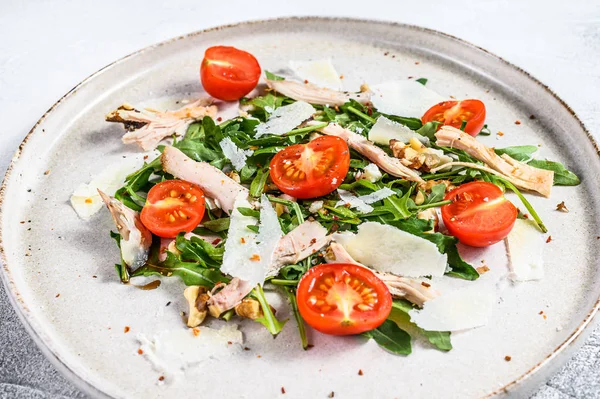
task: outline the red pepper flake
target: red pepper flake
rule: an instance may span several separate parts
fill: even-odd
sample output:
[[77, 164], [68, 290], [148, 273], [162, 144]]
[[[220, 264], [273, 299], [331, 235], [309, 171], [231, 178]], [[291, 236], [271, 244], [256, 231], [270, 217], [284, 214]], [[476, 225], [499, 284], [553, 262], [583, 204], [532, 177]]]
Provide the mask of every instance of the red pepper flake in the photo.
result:
[[217, 245], [220, 241], [221, 243], [221, 239], [220, 238], [216, 238], [212, 243], [213, 245]]
[[286, 393], [286, 391], [284, 387], [282, 385], [281, 389], [281, 393], [284, 394]]
[[317, 240], [315, 239], [317, 238], [312, 238], [310, 242], [311, 245], [315, 244]]
[[145, 160], [146, 160], [150, 157], [147, 155], [146, 155], [142, 158]]
[[416, 60], [415, 65], [419, 65], [420, 63], [421, 62], [417, 61]]
[[200, 334], [200, 330], [197, 328], [193, 328], [193, 330], [192, 331], [194, 336], [198, 336]]
[[412, 76], [408, 76], [408, 79], [412, 79], [415, 77]]
[[142, 348], [138, 349], [137, 353], [140, 355], [142, 355], [144, 353], [142, 349], [140, 349]]
[[335, 221], [339, 220], [339, 217], [335, 215], [333, 215], [332, 219]]
[[242, 237], [241, 236], [240, 241], [243, 245], [244, 244], [246, 243], [245, 239], [246, 238]]
[[250, 349], [251, 348], [247, 347], [242, 348], [246, 351], [250, 351]]
[[363, 369], [359, 369], [358, 374], [359, 376], [363, 376], [364, 374], [362, 370]]
[[386, 56], [390, 53], [388, 52], [386, 52], [385, 51], [384, 56]]
[[232, 341], [228, 341], [228, 343], [227, 341], [228, 345], [232, 345]]
[[529, 116], [529, 120], [530, 119], [532, 120], [536, 118], [535, 115], [534, 116], [533, 114]]
[[161, 376], [157, 379], [160, 381], [164, 381], [165, 377], [163, 376]]
[[93, 275], [92, 278], [97, 278], [97, 276], [95, 275]]
[[339, 79], [340, 77], [340, 79], [344, 79], [344, 75], [340, 75]]
[[20, 224], [25, 224], [25, 221], [21, 221]]
[[218, 117], [217, 120], [217, 121], [221, 122], [222, 121], [222, 117]]
[[60, 297], [60, 293], [57, 293], [55, 297], [57, 298]]
[[429, 283], [423, 281], [422, 283], [421, 281], [421, 285], [428, 288], [431, 286]]
[[501, 137], [504, 136], [504, 133], [500, 131], [496, 134]]
[[257, 262], [261, 260], [260, 255], [257, 254], [253, 254], [250, 258], [251, 261], [253, 261]]
[[547, 318], [547, 315], [544, 314], [543, 317], [546, 321]]
[[509, 360], [510, 362], [512, 358], [510, 357], [512, 356], [507, 356], [509, 355], [505, 356], [504, 360], [508, 362]]
[[315, 346], [312, 344], [307, 344], [307, 350], [312, 348]]
[[257, 355], [257, 358], [261, 358], [261, 355]]
[[476, 268], [477, 272], [481, 275], [489, 271], [490, 270], [488, 266], [486, 265], [482, 265], [484, 266], [478, 267]]
[[520, 120], [516, 120], [515, 123], [516, 125], [520, 125], [521, 123], [521, 121]]
[[553, 236], [549, 235], [546, 241], [546, 243], [550, 243], [552, 241], [552, 237]]
[[305, 79], [304, 82], [306, 84], [310, 83], [308, 81], [308, 80]]
[[523, 216], [525, 219], [529, 219], [529, 215], [527, 214], [523, 214]]
[[129, 326], [125, 326], [124, 329], [124, 333], [128, 333], [130, 331], [130, 327]]

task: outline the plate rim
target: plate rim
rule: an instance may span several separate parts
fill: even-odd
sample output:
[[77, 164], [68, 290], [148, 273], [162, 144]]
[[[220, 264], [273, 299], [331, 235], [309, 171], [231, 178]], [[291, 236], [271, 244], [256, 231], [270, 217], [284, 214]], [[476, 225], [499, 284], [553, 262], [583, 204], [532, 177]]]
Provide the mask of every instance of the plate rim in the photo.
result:
[[[593, 136], [572, 108], [548, 86], [522, 68], [487, 50], [470, 42], [450, 34], [417, 25], [378, 19], [343, 17], [301, 16], [285, 16], [272, 18], [249, 20], [216, 26], [173, 37], [142, 48], [117, 59], [89, 75], [66, 93], [49, 108], [36, 122], [19, 145], [9, 164], [0, 187], [0, 220], [2, 220], [4, 208], [4, 195], [13, 170], [19, 160], [24, 147], [42, 122], [61, 104], [73, 95], [82, 86], [111, 68], [141, 54], [151, 51], [156, 48], [210, 32], [230, 29], [242, 26], [262, 25], [268, 23], [303, 22], [312, 21], [347, 23], [357, 23], [402, 28], [419, 31], [452, 40], [493, 57], [506, 66], [516, 71], [540, 87], [563, 107], [579, 125], [600, 158], [600, 147]], [[13, 281], [4, 248], [2, 224], [0, 222], [0, 262], [2, 266], [1, 278], [10, 302], [25, 329], [43, 354], [62, 374], [70, 382], [85, 393], [98, 397], [111, 398], [106, 392], [102, 391], [71, 369], [61, 358], [40, 336], [29, 321], [29, 311]], [[483, 396], [486, 399], [509, 393], [519, 385], [535, 376], [537, 372], [552, 365], [562, 365], [570, 358], [567, 356], [552, 363], [558, 356], [563, 354], [583, 337], [600, 309], [600, 293], [593, 306], [575, 330], [543, 359], [517, 378], [501, 387]]]

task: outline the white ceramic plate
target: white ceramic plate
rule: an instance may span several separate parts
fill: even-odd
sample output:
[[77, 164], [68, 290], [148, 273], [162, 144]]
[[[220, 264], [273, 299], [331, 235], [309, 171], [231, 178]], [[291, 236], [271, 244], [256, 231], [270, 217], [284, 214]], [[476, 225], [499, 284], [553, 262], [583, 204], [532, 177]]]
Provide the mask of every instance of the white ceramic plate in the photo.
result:
[[[406, 25], [343, 19], [293, 18], [235, 25], [192, 34], [142, 50], [103, 69], [77, 86], [41, 118], [18, 150], [2, 187], [1, 240], [4, 282], [25, 325], [49, 358], [85, 391], [94, 396], [132, 397], [278, 397], [285, 386], [285, 397], [326, 397], [333, 391], [336, 397], [472, 397], [512, 395], [523, 396], [537, 385], [574, 349], [597, 310], [600, 279], [598, 233], [600, 209], [597, 187], [600, 165], [596, 145], [569, 108], [543, 85], [519, 69], [478, 48], [440, 33]], [[260, 326], [251, 322], [241, 323], [249, 350], [232, 357], [204, 362], [184, 380], [157, 386], [158, 374], [137, 350], [136, 334], [183, 328], [180, 314], [185, 308], [180, 281], [167, 278], [158, 290], [144, 291], [118, 283], [113, 266], [119, 255], [107, 232], [114, 227], [105, 209], [88, 223], [80, 221], [67, 201], [76, 186], [107, 166], [141, 154], [121, 144], [122, 127], [104, 122], [104, 115], [125, 101], [162, 107], [169, 100], [194, 97], [200, 89], [197, 70], [205, 48], [217, 44], [233, 45], [255, 53], [264, 69], [275, 70], [286, 66], [288, 61], [331, 57], [347, 87], [409, 77], [428, 77], [428, 86], [444, 95], [480, 98], [488, 105], [488, 126], [505, 134], [483, 138], [490, 145], [540, 144], [540, 156], [562, 161], [583, 179], [579, 187], [555, 187], [551, 199], [529, 196], [548, 226], [553, 239], [545, 251], [546, 278], [541, 281], [507, 286], [501, 291], [491, 322], [485, 327], [453, 335], [454, 348], [449, 354], [436, 351], [417, 339], [411, 357], [389, 355], [373, 343], [351, 337], [337, 338], [312, 333], [311, 340], [315, 347], [308, 351], [301, 350], [293, 320], [275, 340]], [[489, 255], [485, 262], [499, 271], [506, 267], [502, 258]], [[556, 204], [564, 200], [571, 212], [567, 214], [554, 211]], [[279, 303], [281, 317], [287, 315], [287, 305]], [[475, 253], [472, 257], [476, 262], [487, 255]]]

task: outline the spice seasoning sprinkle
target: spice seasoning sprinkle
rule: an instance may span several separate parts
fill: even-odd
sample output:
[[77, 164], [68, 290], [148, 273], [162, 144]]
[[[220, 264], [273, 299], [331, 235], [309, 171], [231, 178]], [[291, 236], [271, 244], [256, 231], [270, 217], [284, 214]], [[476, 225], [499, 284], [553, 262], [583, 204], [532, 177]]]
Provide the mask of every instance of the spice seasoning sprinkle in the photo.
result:
[[157, 379], [160, 381], [164, 381], [165, 377], [163, 376], [161, 376]]
[[516, 120], [515, 123], [516, 125], [520, 125], [521, 123], [521, 121], [520, 120]]
[[359, 369], [358, 374], [359, 376], [363, 376], [364, 374], [362, 370], [363, 369]]
[[563, 201], [555, 206], [557, 211], [561, 211], [567, 213], [569, 212], [568, 208], [566, 206], [564, 201]]
[[142, 355], [144, 353], [142, 349], [140, 349], [142, 348], [138, 349], [137, 353], [140, 355]]
[[553, 236], [549, 235], [546, 240], [546, 243], [550, 243], [552, 241], [552, 237]]
[[284, 394], [286, 393], [285, 389], [282, 385], [281, 389], [281, 393]]
[[505, 356], [504, 360], [505, 358], [505, 361], [509, 362], [507, 361], [511, 361], [512, 357], [511, 359], [511, 356], [507, 356], [509, 355]]
[[125, 326], [124, 329], [124, 333], [128, 333], [130, 331], [130, 327], [129, 326]]

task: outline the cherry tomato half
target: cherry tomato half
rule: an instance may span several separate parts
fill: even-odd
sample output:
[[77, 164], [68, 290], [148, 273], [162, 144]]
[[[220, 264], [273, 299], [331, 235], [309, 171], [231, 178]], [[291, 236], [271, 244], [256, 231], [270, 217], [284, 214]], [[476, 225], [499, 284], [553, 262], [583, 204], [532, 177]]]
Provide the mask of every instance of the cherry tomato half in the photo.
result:
[[510, 232], [517, 218], [518, 210], [509, 200], [505, 198], [501, 189], [493, 183], [476, 181], [462, 185], [447, 194], [444, 200], [452, 200], [452, 203], [441, 207], [442, 219], [450, 234], [458, 238], [462, 243], [476, 247], [483, 247], [491, 245], [505, 238]]
[[357, 334], [374, 329], [383, 323], [391, 312], [392, 298], [386, 284], [367, 268], [350, 264], [322, 264], [309, 269], [299, 282], [297, 293], [298, 309], [304, 320], [313, 328], [323, 333], [334, 335], [344, 335]]
[[464, 132], [472, 136], [476, 136], [480, 132], [484, 125], [486, 116], [486, 109], [484, 103], [479, 100], [473, 99], [458, 101], [446, 101], [435, 105], [425, 112], [421, 119], [423, 123], [434, 121], [440, 122], [444, 125], [448, 125], [456, 128], [460, 128], [463, 122], [466, 121]]
[[274, 184], [284, 193], [300, 199], [316, 198], [330, 193], [341, 185], [348, 172], [350, 163], [350, 152], [347, 144], [343, 139], [333, 136], [322, 136], [311, 141], [307, 144], [298, 144], [287, 147], [276, 154], [270, 162], [270, 174]]
[[178, 180], [169, 180], [157, 184], [149, 190], [146, 203], [141, 212], [141, 221], [151, 232], [160, 237], [169, 238], [176, 237], [179, 232], [189, 232], [196, 228], [203, 218], [205, 209], [205, 199], [204, 194], [199, 187], [186, 181]]
[[224, 101], [233, 101], [238, 100], [247, 94], [255, 88], [260, 77], [261, 69], [259, 64], [255, 57], [251, 54], [242, 50], [227, 46], [215, 46], [207, 49], [200, 69], [201, 81], [204, 88], [211, 96]]

